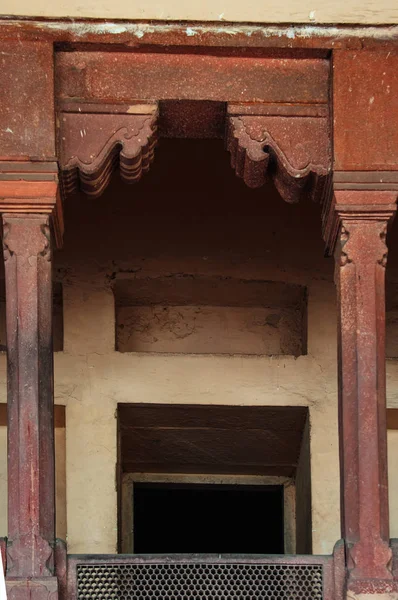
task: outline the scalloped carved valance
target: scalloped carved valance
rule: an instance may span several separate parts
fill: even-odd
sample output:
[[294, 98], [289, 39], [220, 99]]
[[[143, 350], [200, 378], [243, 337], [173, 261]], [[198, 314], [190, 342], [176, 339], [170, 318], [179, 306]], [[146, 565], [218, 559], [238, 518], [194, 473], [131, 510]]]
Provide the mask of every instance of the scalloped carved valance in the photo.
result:
[[227, 138], [227, 147], [231, 154], [231, 161], [237, 175], [242, 178], [248, 186], [254, 188], [262, 186], [267, 180], [272, 179], [282, 198], [289, 203], [298, 202], [304, 192], [321, 203], [330, 190], [332, 166], [331, 143], [329, 137], [329, 125], [327, 116], [308, 107], [307, 114], [302, 115], [302, 109], [289, 107], [289, 114], [269, 114], [261, 105], [248, 108], [244, 104], [240, 107], [236, 105], [228, 109]]
[[133, 183], [139, 180], [144, 173], [148, 171], [154, 157], [154, 149], [157, 139], [157, 105], [142, 104], [130, 106], [127, 113], [104, 113], [65, 112], [60, 115], [60, 166], [63, 189], [66, 195], [80, 189], [90, 196], [97, 197], [103, 193], [115, 169], [119, 168], [121, 177], [127, 183]]
[[[329, 131], [328, 110], [318, 105], [298, 106], [268, 105], [260, 104], [228, 104], [225, 118], [226, 146], [230, 153], [233, 168], [249, 187], [258, 187], [272, 179], [284, 201], [297, 202], [303, 194], [320, 201], [330, 192], [332, 158]], [[59, 139], [61, 179], [65, 196], [79, 188], [92, 197], [99, 196], [107, 186], [114, 170], [119, 168], [121, 177], [127, 183], [137, 182], [148, 169], [153, 159], [157, 136], [158, 105], [143, 103], [121, 107], [115, 106], [100, 107], [96, 105], [80, 106], [69, 112], [62, 112], [59, 119], [60, 123]]]

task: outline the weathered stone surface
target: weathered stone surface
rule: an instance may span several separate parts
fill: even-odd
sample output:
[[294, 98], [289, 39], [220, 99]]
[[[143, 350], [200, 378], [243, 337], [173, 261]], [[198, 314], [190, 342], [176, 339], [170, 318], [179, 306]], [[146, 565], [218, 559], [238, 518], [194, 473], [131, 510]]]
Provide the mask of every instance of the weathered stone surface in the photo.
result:
[[210, 354], [279, 355], [289, 355], [298, 356], [306, 353], [305, 332], [305, 312], [302, 310], [255, 307], [256, 308], [197, 306], [163, 306], [120, 307], [117, 311], [116, 321], [117, 349], [122, 352], [158, 352]]
[[228, 277], [206, 277], [189, 274], [147, 279], [131, 278], [126, 275], [116, 279], [113, 285], [116, 309], [116, 346], [120, 352], [161, 352], [207, 354], [286, 355], [300, 356], [306, 353], [307, 289], [303, 286], [277, 281], [236, 279]]
[[6, 583], [7, 597], [10, 600], [58, 600], [58, 583], [56, 577], [37, 577], [29, 579], [7, 577]]
[[63, 188], [66, 194], [73, 192], [79, 187], [87, 194], [95, 197], [101, 195], [108, 184], [115, 169], [119, 168], [121, 178], [127, 183], [133, 183], [139, 180], [143, 173], [147, 172], [154, 157], [154, 149], [157, 138], [157, 106], [150, 104], [130, 107], [128, 114], [61, 113], [59, 131], [61, 141], [59, 151]]
[[39, 577], [52, 575], [54, 567], [52, 544], [55, 537], [54, 429], [53, 416], [52, 298], [51, 245], [49, 218], [45, 215], [3, 215], [3, 238], [7, 299], [8, 390], [8, 413], [9, 455], [8, 472], [9, 517], [7, 550], [8, 556], [7, 574], [12, 577]]
[[347, 547], [348, 589], [356, 592], [367, 591], [372, 580], [382, 586], [392, 582], [391, 561], [392, 555], [389, 544], [387, 465], [385, 365], [385, 269], [387, 257], [386, 235], [387, 225], [395, 210], [396, 193], [392, 192], [336, 191], [334, 209], [330, 217], [337, 221], [328, 231], [338, 231], [335, 251], [339, 314], [339, 395], [342, 514], [342, 528]]

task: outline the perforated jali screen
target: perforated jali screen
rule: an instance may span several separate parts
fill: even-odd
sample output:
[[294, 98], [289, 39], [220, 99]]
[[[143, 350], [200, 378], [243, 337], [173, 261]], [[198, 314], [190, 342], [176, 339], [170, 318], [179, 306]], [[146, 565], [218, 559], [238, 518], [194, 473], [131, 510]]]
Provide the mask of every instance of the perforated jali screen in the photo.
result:
[[202, 563], [133, 564], [77, 564], [77, 592], [78, 600], [208, 600], [236, 600], [240, 598], [254, 600], [260, 599], [269, 600], [323, 600], [323, 565], [243, 563]]

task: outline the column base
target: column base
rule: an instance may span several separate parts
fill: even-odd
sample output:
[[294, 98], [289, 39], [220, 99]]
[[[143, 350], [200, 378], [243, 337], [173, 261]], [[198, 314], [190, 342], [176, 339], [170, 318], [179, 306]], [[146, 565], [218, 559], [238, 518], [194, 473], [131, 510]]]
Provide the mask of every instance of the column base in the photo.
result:
[[362, 593], [356, 594], [350, 591], [347, 591], [346, 599], [349, 600], [398, 600], [398, 591], [394, 591], [381, 593]]
[[45, 577], [41, 578], [33, 578], [29, 579], [25, 578], [6, 578], [6, 582], [7, 600], [58, 600], [58, 582], [56, 577]]
[[392, 580], [361, 579], [361, 580], [348, 582], [346, 597], [347, 600], [398, 600], [398, 581]]

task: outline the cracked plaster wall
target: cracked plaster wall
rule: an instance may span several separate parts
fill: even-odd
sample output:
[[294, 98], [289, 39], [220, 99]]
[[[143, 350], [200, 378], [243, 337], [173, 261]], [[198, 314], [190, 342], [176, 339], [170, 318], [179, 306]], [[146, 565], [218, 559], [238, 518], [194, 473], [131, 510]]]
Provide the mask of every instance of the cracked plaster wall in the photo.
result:
[[[55, 402], [66, 406], [66, 496], [69, 552], [74, 553], [115, 553], [117, 540], [115, 475], [116, 453], [116, 407], [118, 402], [156, 403], [308, 406], [310, 411], [313, 553], [330, 553], [340, 534], [337, 416], [336, 319], [333, 261], [324, 257], [318, 208], [308, 203], [293, 206], [283, 203], [272, 189], [248, 190], [233, 174], [222, 148], [210, 145], [207, 153], [180, 144], [160, 146], [153, 170], [137, 187], [123, 187], [115, 180], [101, 199], [71, 198], [66, 207], [66, 233], [64, 249], [55, 255], [55, 275], [63, 283], [64, 323], [64, 351], [55, 355]], [[115, 311], [112, 285], [116, 273], [123, 273], [133, 279], [176, 273], [185, 273], [291, 282], [306, 286], [308, 291], [308, 356], [267, 356], [119, 353], [115, 351]], [[387, 369], [389, 406], [398, 407], [398, 363], [388, 360]], [[6, 356], [0, 355], [0, 401], [6, 401]], [[395, 471], [393, 475], [392, 531], [398, 532], [398, 510]], [[6, 533], [4, 484], [0, 488], [0, 534]], [[390, 253], [392, 263], [398, 264], [398, 242]], [[0, 460], [0, 482], [4, 479], [5, 465], [3, 451]], [[0, 431], [0, 445], [5, 448], [4, 431]]]
[[[152, 290], [147, 291], [148, 282], [135, 278], [135, 287], [139, 291], [143, 282], [146, 297], [137, 299], [136, 297], [126, 298], [127, 304], [119, 305], [120, 299], [116, 292], [116, 349], [121, 352], [151, 352], [204, 354], [287, 355], [299, 356], [306, 353], [306, 308], [305, 287], [295, 286], [280, 283], [275, 294], [270, 283], [254, 282], [258, 290], [255, 298], [246, 299], [251, 287], [245, 280], [241, 285], [244, 293], [239, 296], [233, 280], [224, 278], [207, 278], [193, 277], [184, 282], [185, 292], [172, 300], [167, 298], [171, 290], [158, 293], [155, 287], [163, 278], [153, 279]], [[178, 288], [182, 278], [167, 278], [174, 288]], [[198, 299], [198, 283], [201, 291]], [[275, 298], [269, 298], [271, 292]], [[286, 299], [290, 294], [291, 300]]]

